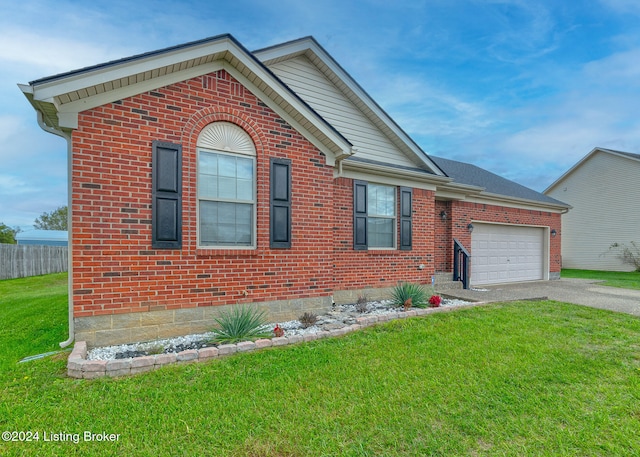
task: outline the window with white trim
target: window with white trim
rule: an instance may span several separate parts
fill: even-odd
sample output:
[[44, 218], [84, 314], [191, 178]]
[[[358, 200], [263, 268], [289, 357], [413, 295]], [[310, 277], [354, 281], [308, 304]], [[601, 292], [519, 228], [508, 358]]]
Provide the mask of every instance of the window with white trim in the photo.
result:
[[368, 248], [395, 248], [396, 232], [396, 187], [378, 184], [368, 183], [367, 190], [367, 226]]
[[238, 126], [225, 122], [216, 122], [205, 127], [199, 136], [197, 145], [198, 163], [197, 181], [198, 185], [198, 243], [201, 247], [224, 248], [248, 248], [255, 247], [256, 226], [256, 169], [255, 148], [248, 134]]
[[413, 240], [413, 189], [406, 187], [397, 187], [388, 185], [376, 184], [360, 180], [353, 180], [353, 250], [382, 249], [395, 249], [397, 244], [399, 250], [412, 250]]

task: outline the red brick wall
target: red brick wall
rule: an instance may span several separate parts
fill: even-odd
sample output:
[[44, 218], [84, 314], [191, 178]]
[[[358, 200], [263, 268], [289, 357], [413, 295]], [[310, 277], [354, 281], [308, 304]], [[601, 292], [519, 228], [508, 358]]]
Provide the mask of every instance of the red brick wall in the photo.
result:
[[[73, 208], [73, 280], [74, 312], [76, 317], [226, 304], [324, 296], [332, 293], [333, 215], [333, 168], [325, 166], [325, 156], [251, 93], [223, 70], [80, 113], [78, 127], [73, 136], [72, 204]], [[237, 124], [251, 136], [257, 149], [257, 250], [197, 250], [196, 213], [196, 140], [201, 129], [211, 122], [223, 120]], [[152, 250], [151, 245], [151, 158], [153, 139], [183, 144], [183, 248], [179, 250]], [[285, 157], [292, 160], [292, 249], [269, 249], [269, 157]]]
[[549, 269], [550, 273], [560, 272], [561, 268], [561, 214], [534, 210], [510, 208], [483, 204], [464, 202], [451, 202], [451, 228], [452, 237], [458, 239], [471, 252], [471, 235], [467, 227], [471, 221], [479, 221], [512, 224], [547, 226], [551, 229], [556, 228], [557, 236], [550, 238], [550, 264]]
[[[333, 179], [333, 168], [326, 166], [323, 154], [224, 70], [82, 112], [73, 139], [72, 203], [73, 215], [72, 238], [74, 315], [79, 318], [100, 315], [327, 296], [338, 290], [390, 287], [401, 281], [429, 283], [435, 270], [450, 271], [452, 237], [458, 238], [470, 249], [470, 237], [466, 227], [471, 220], [524, 224], [547, 225], [560, 231], [560, 215], [474, 204], [435, 202], [433, 191], [413, 189], [413, 251], [353, 251], [353, 181], [347, 178]], [[197, 248], [196, 143], [199, 132], [211, 122], [226, 121], [238, 125], [250, 135], [256, 147], [257, 199], [257, 250], [210, 250]], [[153, 140], [181, 143], [183, 147], [183, 248], [179, 250], [155, 250], [151, 248], [151, 157]], [[292, 159], [292, 249], [269, 249], [269, 157]], [[551, 272], [560, 271], [560, 235], [551, 240]], [[445, 222], [438, 215], [443, 208], [449, 213]]]
[[[372, 287], [391, 287], [396, 285], [398, 281], [410, 281], [430, 284], [434, 272], [433, 259], [433, 232], [434, 192], [413, 188], [412, 222], [413, 228], [413, 249], [409, 251], [392, 250], [353, 251], [353, 180], [345, 178], [338, 178], [335, 184], [334, 198], [335, 224], [333, 229], [335, 249], [334, 259], [335, 271], [335, 290], [354, 290]], [[419, 269], [419, 265], [424, 265], [423, 270]]]
[[[451, 208], [452, 202], [448, 201], [435, 201], [434, 232], [435, 237], [434, 242], [435, 272], [452, 272], [453, 268], [452, 262], [453, 258], [453, 248], [452, 225]], [[441, 215], [442, 211], [446, 212], [446, 219], [442, 219]]]

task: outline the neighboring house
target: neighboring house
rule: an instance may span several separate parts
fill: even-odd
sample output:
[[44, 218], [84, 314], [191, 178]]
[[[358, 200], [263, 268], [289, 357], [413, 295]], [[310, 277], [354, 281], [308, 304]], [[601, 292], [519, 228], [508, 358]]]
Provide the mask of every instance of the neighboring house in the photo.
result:
[[615, 243], [630, 246], [630, 242], [640, 243], [640, 154], [636, 154], [601, 148], [595, 148], [544, 191], [546, 195], [564, 201], [573, 207], [569, 213], [563, 216], [562, 264], [564, 268], [619, 271], [632, 271], [635, 267], [623, 263], [618, 256], [619, 250], [609, 248]]
[[436, 273], [453, 274], [454, 238], [473, 255], [471, 274], [473, 284], [557, 278], [560, 271], [560, 222], [568, 206], [469, 165], [429, 157], [375, 102], [313, 38], [305, 38], [251, 53], [230, 35], [223, 35], [34, 81], [20, 87], [33, 106], [43, 129], [67, 138], [69, 144], [72, 271], [70, 275], [70, 334], [92, 346], [151, 339], [210, 330], [220, 307], [252, 302], [267, 310], [272, 320], [297, 318], [303, 311], [326, 312], [333, 303], [354, 302], [360, 295], [381, 296], [401, 280], [429, 284]]
[[19, 232], [16, 236], [17, 245], [36, 245], [59, 246], [68, 246], [68, 231], [52, 230], [28, 230], [30, 231]]

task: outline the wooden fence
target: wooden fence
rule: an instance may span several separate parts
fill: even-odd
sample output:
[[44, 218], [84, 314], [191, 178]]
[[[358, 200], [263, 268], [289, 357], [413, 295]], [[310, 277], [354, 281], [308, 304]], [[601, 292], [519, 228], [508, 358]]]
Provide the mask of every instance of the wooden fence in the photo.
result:
[[33, 276], [59, 272], [68, 271], [68, 247], [64, 246], [19, 245], [5, 244], [0, 244], [0, 280]]

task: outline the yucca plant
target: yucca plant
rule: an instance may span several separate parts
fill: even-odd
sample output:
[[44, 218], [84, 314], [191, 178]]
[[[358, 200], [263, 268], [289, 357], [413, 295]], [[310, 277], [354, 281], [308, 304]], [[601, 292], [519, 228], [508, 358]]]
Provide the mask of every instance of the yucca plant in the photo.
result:
[[422, 308], [426, 307], [428, 298], [426, 289], [422, 285], [413, 283], [400, 283], [392, 289], [392, 298], [395, 305], [400, 306], [405, 306], [406, 303], [410, 303], [414, 307]]
[[229, 309], [221, 311], [219, 317], [214, 319], [219, 328], [213, 330], [214, 335], [210, 342], [226, 344], [272, 337], [273, 333], [267, 325], [265, 314], [254, 307], [242, 305], [243, 306], [235, 306]]

